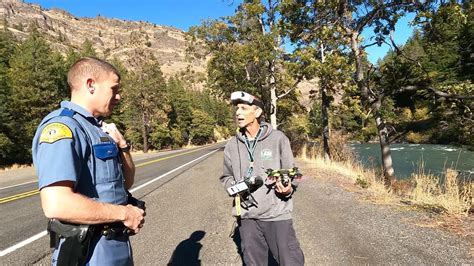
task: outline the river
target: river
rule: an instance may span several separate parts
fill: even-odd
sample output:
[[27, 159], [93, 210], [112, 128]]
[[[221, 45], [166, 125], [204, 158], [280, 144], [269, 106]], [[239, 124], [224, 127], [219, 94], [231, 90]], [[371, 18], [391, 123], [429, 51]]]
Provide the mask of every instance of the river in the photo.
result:
[[[395, 174], [399, 180], [409, 177], [413, 173], [419, 173], [421, 168], [421, 161], [424, 165], [424, 174], [430, 173], [442, 177], [445, 169], [450, 168], [458, 170], [463, 177], [472, 180], [474, 179], [474, 152], [463, 148], [447, 145], [421, 144], [391, 144], [391, 152]], [[357, 155], [362, 164], [367, 167], [377, 167], [381, 165], [381, 153], [380, 144], [352, 144], [350, 145]]]

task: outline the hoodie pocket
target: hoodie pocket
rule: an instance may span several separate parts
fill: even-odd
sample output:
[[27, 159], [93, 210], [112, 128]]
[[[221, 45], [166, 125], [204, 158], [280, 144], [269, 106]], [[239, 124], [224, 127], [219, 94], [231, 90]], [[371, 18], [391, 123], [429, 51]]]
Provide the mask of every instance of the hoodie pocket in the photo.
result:
[[258, 203], [256, 208], [253, 208], [252, 212], [254, 212], [255, 216], [255, 218], [264, 218], [273, 217], [274, 213], [273, 209], [275, 205], [274, 193], [271, 188], [270, 192], [267, 186], [264, 185], [261, 187], [256, 191], [252, 193], [252, 194]]

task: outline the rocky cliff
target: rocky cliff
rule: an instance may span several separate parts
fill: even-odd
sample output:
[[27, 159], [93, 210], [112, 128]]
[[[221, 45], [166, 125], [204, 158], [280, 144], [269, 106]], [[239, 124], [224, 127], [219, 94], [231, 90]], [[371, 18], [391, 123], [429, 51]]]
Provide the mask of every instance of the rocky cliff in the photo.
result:
[[185, 56], [186, 47], [185, 32], [172, 27], [162, 26], [140, 21], [131, 21], [107, 18], [100, 16], [93, 18], [78, 18], [63, 10], [57, 9], [44, 9], [38, 5], [25, 3], [19, 0], [1, 0], [0, 7], [0, 27], [7, 27], [17, 38], [25, 39], [31, 27], [36, 26], [44, 35], [53, 48], [64, 53], [71, 47], [79, 49], [87, 39], [91, 42], [98, 55], [107, 59], [117, 58], [123, 62], [127, 67], [134, 68], [140, 65], [138, 59], [153, 55], [158, 59], [162, 66], [163, 73], [168, 76], [190, 67], [195, 72], [205, 72], [205, 61], [189, 61]]
[[[6, 27], [19, 39], [26, 39], [31, 27], [35, 27], [42, 33], [53, 48], [65, 54], [70, 47], [80, 50], [86, 40], [90, 41], [99, 56], [110, 60], [117, 57], [129, 69], [137, 68], [143, 59], [153, 55], [162, 65], [161, 69], [165, 76], [170, 76], [189, 68], [197, 80], [193, 87], [197, 89], [202, 89], [206, 64], [206, 60], [195, 59], [191, 61], [186, 55], [187, 43], [184, 31], [171, 27], [163, 26], [141, 21], [129, 21], [98, 16], [94, 18], [78, 18], [63, 10], [57, 9], [45, 9], [38, 5], [25, 3], [20, 0], [0, 0], [0, 28]], [[317, 86], [314, 80], [297, 85], [301, 94], [300, 101], [307, 109], [311, 106], [309, 91]], [[200, 76], [195, 73], [202, 73]]]

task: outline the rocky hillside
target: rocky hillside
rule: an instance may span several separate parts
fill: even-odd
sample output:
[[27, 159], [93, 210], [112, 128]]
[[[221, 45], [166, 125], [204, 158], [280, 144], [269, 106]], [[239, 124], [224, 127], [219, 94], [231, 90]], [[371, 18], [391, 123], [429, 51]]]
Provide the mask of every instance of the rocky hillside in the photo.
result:
[[1, 0], [0, 7], [0, 24], [3, 28], [5, 24], [20, 40], [26, 38], [30, 27], [34, 24], [44, 34], [51, 45], [55, 49], [65, 53], [69, 47], [80, 48], [86, 39], [90, 40], [98, 54], [108, 59], [115, 57], [124, 62], [127, 67], [133, 68], [140, 64], [135, 59], [153, 55], [161, 62], [163, 73], [168, 76], [185, 69], [189, 66], [197, 72], [204, 72], [205, 66], [205, 61], [188, 61], [185, 55], [186, 46], [185, 33], [178, 29], [140, 21], [131, 21], [107, 18], [100, 16], [93, 18], [78, 18], [63, 10], [57, 9], [46, 10], [38, 5], [24, 3], [20, 0]]
[[[195, 73], [205, 73], [206, 61], [196, 59], [192, 61], [186, 57], [186, 50], [187, 44], [184, 31], [171, 27], [158, 25], [141, 21], [129, 21], [98, 16], [94, 18], [78, 18], [63, 10], [57, 9], [45, 9], [38, 5], [25, 3], [20, 0], [0, 0], [0, 28], [7, 27], [18, 39], [25, 39], [28, 35], [30, 27], [34, 26], [41, 31], [54, 49], [64, 53], [71, 47], [79, 50], [87, 39], [91, 42], [98, 55], [107, 59], [117, 58], [124, 63], [126, 67], [133, 69], [140, 65], [142, 59], [152, 55], [159, 60], [162, 65], [161, 69], [165, 76], [171, 76], [189, 67]], [[298, 87], [301, 94], [300, 101], [308, 110], [311, 105], [308, 91], [315, 88], [315, 81], [310, 82], [302, 82]], [[202, 82], [193, 85], [198, 89], [202, 88]]]

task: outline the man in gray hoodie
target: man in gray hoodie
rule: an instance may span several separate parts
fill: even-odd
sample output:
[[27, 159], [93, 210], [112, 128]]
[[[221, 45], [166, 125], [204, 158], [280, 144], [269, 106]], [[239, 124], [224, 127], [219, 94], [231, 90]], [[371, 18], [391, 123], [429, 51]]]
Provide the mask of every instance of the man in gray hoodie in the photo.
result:
[[[281, 265], [304, 265], [304, 256], [293, 228], [292, 215], [293, 206], [292, 197], [299, 180], [295, 179], [285, 187], [280, 180], [272, 180], [267, 178], [266, 169], [290, 169], [294, 167], [294, 159], [288, 138], [280, 131], [272, 129], [270, 125], [262, 121], [263, 115], [263, 105], [261, 100], [245, 92], [233, 92], [230, 99], [236, 107], [236, 117], [239, 128], [238, 133], [226, 145], [224, 151], [224, 170], [220, 180], [229, 193], [234, 197], [234, 206], [231, 213], [239, 219], [239, 230], [244, 263], [248, 265], [268, 265], [268, 248], [272, 252], [274, 259]], [[237, 190], [240, 193], [232, 193]]]

